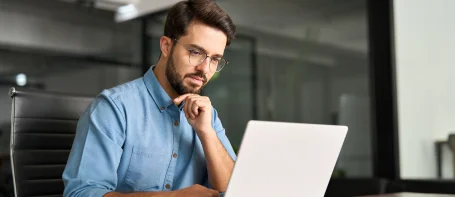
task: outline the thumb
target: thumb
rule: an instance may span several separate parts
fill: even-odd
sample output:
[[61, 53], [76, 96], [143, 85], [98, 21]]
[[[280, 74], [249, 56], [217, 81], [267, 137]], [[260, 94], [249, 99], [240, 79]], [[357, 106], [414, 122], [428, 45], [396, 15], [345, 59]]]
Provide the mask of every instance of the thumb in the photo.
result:
[[173, 100], [174, 104], [178, 105], [183, 101], [189, 96], [192, 94], [183, 94], [185, 95], [181, 95]]

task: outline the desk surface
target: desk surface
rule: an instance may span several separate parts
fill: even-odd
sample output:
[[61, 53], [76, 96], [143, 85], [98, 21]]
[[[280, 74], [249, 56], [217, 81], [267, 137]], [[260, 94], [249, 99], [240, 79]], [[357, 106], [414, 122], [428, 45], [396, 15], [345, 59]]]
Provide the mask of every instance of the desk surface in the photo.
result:
[[398, 193], [394, 194], [383, 194], [379, 195], [363, 196], [361, 197], [455, 197], [455, 195], [451, 194], [432, 194], [414, 193]]

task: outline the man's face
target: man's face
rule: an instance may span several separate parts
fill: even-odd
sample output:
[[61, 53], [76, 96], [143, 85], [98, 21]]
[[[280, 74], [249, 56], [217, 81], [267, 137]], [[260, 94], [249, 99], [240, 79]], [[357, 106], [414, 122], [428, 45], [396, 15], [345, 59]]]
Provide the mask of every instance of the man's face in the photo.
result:
[[[188, 25], [187, 34], [178, 40], [179, 43], [175, 43], [172, 49], [169, 57], [167, 61], [166, 71], [166, 76], [174, 90], [180, 95], [190, 93], [199, 94], [202, 88], [211, 78], [215, 72], [215, 69], [210, 69], [209, 63], [210, 65], [211, 58], [207, 58], [201, 63], [195, 66], [189, 62], [189, 53], [188, 49], [203, 51], [210, 57], [216, 56], [220, 57], [223, 55], [227, 40], [227, 36], [222, 31], [208, 26], [198, 21], [194, 21]], [[177, 42], [174, 39], [173, 42]]]

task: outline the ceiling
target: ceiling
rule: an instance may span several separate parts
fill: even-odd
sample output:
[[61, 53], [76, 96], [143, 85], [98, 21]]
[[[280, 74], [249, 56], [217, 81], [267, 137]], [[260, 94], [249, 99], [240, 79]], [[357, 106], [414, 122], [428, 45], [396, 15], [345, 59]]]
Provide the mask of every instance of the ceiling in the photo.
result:
[[114, 18], [116, 22], [123, 22], [131, 20], [152, 13], [157, 12], [168, 9], [170, 7], [181, 0], [59, 0], [65, 2], [72, 3], [76, 3], [84, 5], [90, 7], [94, 7], [98, 9], [108, 10], [115, 12], [115, 18]]
[[[329, 46], [356, 51], [363, 54], [367, 53], [367, 32], [366, 9], [366, 0], [219, 0], [218, 3], [225, 11], [229, 13], [237, 26], [253, 29], [257, 31], [265, 32], [291, 38], [298, 40], [309, 40]], [[6, 52], [2, 52], [3, 57], [9, 57], [9, 60], [0, 67], [0, 73], [14, 73], [17, 71], [31, 73], [38, 75], [54, 70], [63, 69], [58, 62], [65, 61], [52, 58], [36, 58], [18, 59], [21, 61], [13, 61], [14, 54], [5, 55]], [[118, 3], [106, 5], [97, 8], [112, 11], [126, 2], [139, 1], [137, 0], [99, 0], [99, 2], [105, 2], [109, 1]], [[47, 65], [44, 67], [35, 67], [33, 68], [20, 66], [20, 62], [25, 62], [30, 61], [34, 64]], [[91, 0], [60, 0], [55, 3], [64, 1], [72, 3], [79, 2], [88, 2]], [[27, 62], [23, 65], [29, 65]]]
[[367, 32], [366, 9], [366, 0], [247, 0], [225, 0], [218, 3], [231, 16], [233, 20], [238, 26], [242, 26], [261, 31], [295, 38], [301, 40], [314, 40], [322, 43], [331, 44], [340, 47], [363, 52], [367, 52]]

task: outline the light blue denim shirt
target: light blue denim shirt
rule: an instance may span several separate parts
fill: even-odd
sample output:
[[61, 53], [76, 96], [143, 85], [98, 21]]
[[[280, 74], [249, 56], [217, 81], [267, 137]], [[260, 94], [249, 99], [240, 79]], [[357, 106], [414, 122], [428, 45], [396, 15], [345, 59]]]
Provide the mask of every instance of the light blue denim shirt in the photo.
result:
[[[87, 109], [83, 114], [78, 122], [76, 135], [68, 161], [62, 177], [65, 184], [64, 197], [100, 197], [111, 191], [115, 191], [127, 193], [138, 191], [171, 191], [199, 184], [209, 187], [205, 156], [201, 142], [195, 132], [187, 121], [181, 107], [175, 105], [156, 79], [152, 67], [143, 77], [102, 92]], [[212, 125], [219, 139], [235, 162], [236, 156], [214, 108]]]

